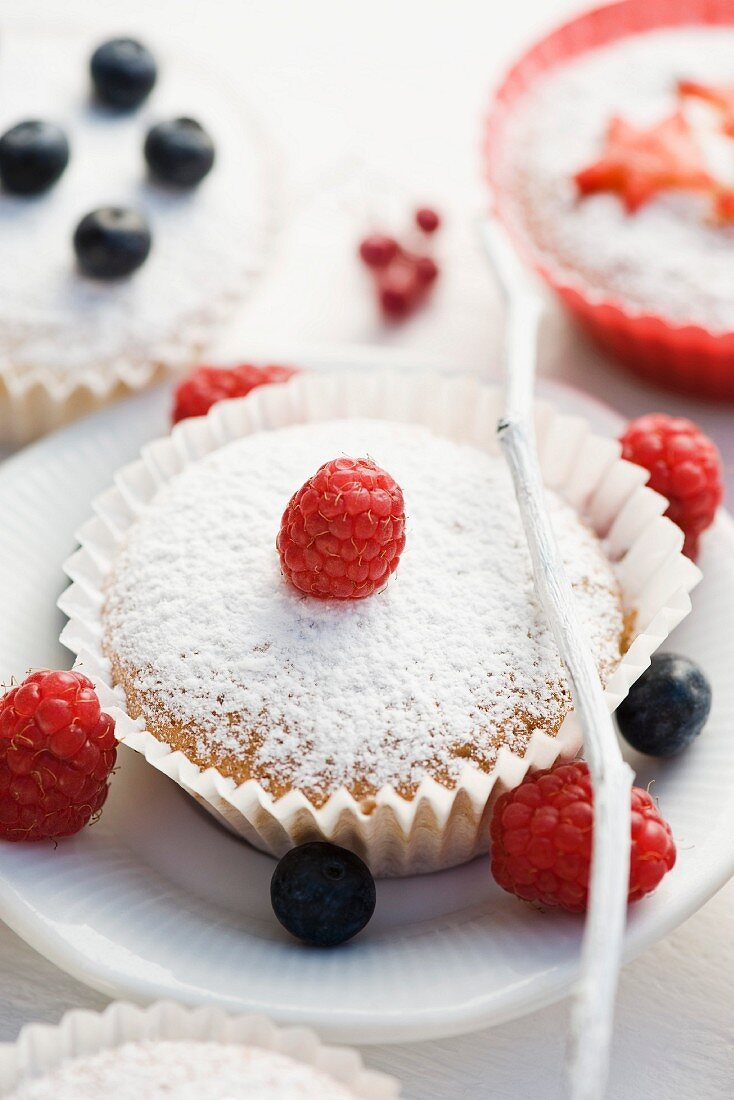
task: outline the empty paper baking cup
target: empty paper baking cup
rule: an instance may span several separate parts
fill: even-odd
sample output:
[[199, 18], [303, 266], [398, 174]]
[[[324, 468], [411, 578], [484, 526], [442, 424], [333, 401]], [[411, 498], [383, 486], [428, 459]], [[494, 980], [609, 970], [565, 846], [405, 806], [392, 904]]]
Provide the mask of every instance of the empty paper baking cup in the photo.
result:
[[519, 101], [542, 75], [598, 47], [650, 30], [688, 26], [734, 25], [734, 4], [729, 0], [622, 0], [590, 11], [565, 23], [540, 40], [512, 65], [495, 94], [484, 129], [483, 156], [486, 175], [492, 187], [495, 210], [511, 234], [520, 253], [536, 269], [586, 331], [619, 360], [651, 383], [702, 397], [734, 400], [734, 331], [713, 332], [698, 324], [677, 324], [661, 314], [634, 311], [582, 284], [581, 280], [572, 283], [562, 272], [551, 269], [511, 214], [499, 167], [507, 126]]

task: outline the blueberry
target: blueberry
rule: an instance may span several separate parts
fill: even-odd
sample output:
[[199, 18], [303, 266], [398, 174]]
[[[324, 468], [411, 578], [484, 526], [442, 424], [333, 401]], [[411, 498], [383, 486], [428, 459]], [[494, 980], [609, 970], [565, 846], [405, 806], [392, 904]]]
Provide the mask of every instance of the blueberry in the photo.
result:
[[686, 657], [668, 653], [653, 656], [651, 666], [632, 687], [628, 696], [617, 709], [617, 720], [620, 731], [627, 742], [639, 752], [658, 757], [668, 757], [676, 755], [685, 749], [701, 731], [710, 713], [712, 695], [710, 686], [700, 667]]
[[95, 92], [98, 100], [107, 106], [124, 110], [135, 108], [145, 100], [156, 82], [157, 68], [154, 57], [144, 45], [132, 38], [116, 38], [103, 43], [93, 53], [90, 63], [90, 71]]
[[104, 207], [91, 212], [80, 221], [74, 233], [74, 247], [79, 265], [84, 274], [97, 279], [111, 280], [131, 274], [146, 260], [151, 247], [151, 234], [146, 219], [138, 211], [116, 207]]
[[196, 120], [184, 117], [158, 123], [150, 129], [145, 139], [144, 154], [151, 173], [158, 180], [181, 187], [188, 187], [199, 183], [209, 172], [214, 162], [215, 152], [211, 137]]
[[372, 917], [376, 902], [375, 881], [364, 862], [350, 851], [325, 842], [311, 842], [292, 849], [278, 863], [271, 882], [271, 901], [276, 917], [292, 935], [310, 945], [328, 947], [344, 943], [363, 929]]
[[0, 180], [7, 191], [17, 194], [35, 194], [45, 190], [58, 180], [69, 162], [69, 145], [65, 133], [54, 124], [38, 120], [27, 120], [19, 123], [8, 130], [0, 138]]

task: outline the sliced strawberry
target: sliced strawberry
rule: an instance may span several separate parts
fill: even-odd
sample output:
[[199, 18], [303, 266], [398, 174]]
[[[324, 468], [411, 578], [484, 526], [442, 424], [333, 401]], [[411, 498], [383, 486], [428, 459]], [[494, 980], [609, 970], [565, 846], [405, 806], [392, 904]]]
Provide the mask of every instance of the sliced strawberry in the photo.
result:
[[704, 157], [686, 119], [679, 111], [649, 129], [639, 128], [618, 117], [610, 121], [601, 157], [593, 164], [577, 173], [574, 178], [581, 196], [604, 191], [618, 193], [628, 212], [634, 212], [661, 191], [674, 188], [709, 190], [715, 183], [706, 168]]
[[677, 91], [681, 97], [691, 97], [705, 101], [719, 111], [722, 117], [722, 129], [728, 134], [734, 137], [734, 85], [711, 85], [689, 80], [678, 80]]

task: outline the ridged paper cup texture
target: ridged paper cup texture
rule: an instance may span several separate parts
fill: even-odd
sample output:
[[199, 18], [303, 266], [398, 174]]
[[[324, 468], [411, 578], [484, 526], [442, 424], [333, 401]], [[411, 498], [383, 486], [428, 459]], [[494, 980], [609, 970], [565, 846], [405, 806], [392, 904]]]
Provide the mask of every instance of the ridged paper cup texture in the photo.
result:
[[331, 1077], [360, 1100], [399, 1100], [399, 1084], [392, 1077], [366, 1069], [359, 1054], [351, 1048], [324, 1046], [312, 1030], [301, 1028], [280, 1028], [261, 1016], [249, 1015], [231, 1016], [216, 1008], [206, 1007], [191, 1009], [169, 1002], [158, 1002], [146, 1008], [116, 1001], [101, 1013], [79, 1010], [68, 1012], [57, 1026], [33, 1024], [24, 1027], [15, 1043], [0, 1044], [0, 1092], [3, 1096], [29, 1081], [47, 1075], [65, 1062], [121, 1047], [129, 1043], [162, 1041], [211, 1042], [253, 1047], [289, 1057], [314, 1068]]
[[[294, 789], [276, 801], [253, 779], [238, 785], [212, 768], [204, 770], [160, 740], [127, 713], [124, 690], [112, 685], [110, 665], [102, 650], [102, 612], [105, 584], [128, 529], [162, 485], [189, 464], [235, 438], [297, 424], [356, 416], [423, 425], [439, 435], [498, 455], [495, 428], [503, 404], [500, 389], [469, 378], [419, 372], [342, 372], [302, 374], [284, 385], [261, 387], [246, 398], [219, 403], [206, 417], [184, 421], [168, 436], [145, 447], [141, 459], [119, 471], [113, 487], [95, 501], [95, 516], [78, 533], [81, 548], [65, 565], [72, 583], [59, 601], [69, 620], [60, 638], [77, 656], [76, 666], [93, 679], [104, 707], [116, 718], [118, 738], [179, 784], [221, 822], [259, 848], [279, 857], [294, 845], [323, 838], [357, 851], [379, 877], [436, 871], [465, 862], [488, 848], [488, 816], [493, 800], [501, 791], [516, 786], [530, 768], [544, 768], [577, 755], [582, 743], [580, 724], [571, 712], [555, 737], [536, 729], [522, 757], [502, 747], [491, 773], [467, 762], [452, 790], [426, 778], [410, 800], [385, 786], [374, 796], [372, 812], [365, 812], [345, 788], [337, 790], [320, 809]], [[635, 612], [631, 643], [605, 688], [609, 708], [613, 711], [648, 665], [651, 655], [691, 609], [689, 594], [701, 573], [681, 552], [683, 533], [663, 515], [668, 502], [645, 486], [647, 471], [620, 459], [618, 442], [594, 435], [586, 420], [561, 414], [545, 403], [537, 409], [538, 446], [545, 483], [576, 509], [602, 538], [617, 575], [626, 612]], [[400, 570], [390, 583], [400, 584]]]
[[483, 158], [486, 176], [492, 188], [494, 205], [524, 258], [535, 268], [585, 330], [623, 364], [655, 385], [707, 398], [734, 400], [734, 331], [714, 332], [699, 324], [680, 324], [661, 314], [650, 312], [634, 313], [615, 300], [568, 281], [545, 263], [525, 232], [520, 232], [509, 208], [501, 171], [502, 152], [508, 127], [518, 102], [539, 78], [594, 49], [650, 30], [691, 26], [734, 25], [734, 5], [728, 0], [624, 0], [589, 11], [557, 28], [530, 47], [510, 68], [495, 93], [483, 131]]

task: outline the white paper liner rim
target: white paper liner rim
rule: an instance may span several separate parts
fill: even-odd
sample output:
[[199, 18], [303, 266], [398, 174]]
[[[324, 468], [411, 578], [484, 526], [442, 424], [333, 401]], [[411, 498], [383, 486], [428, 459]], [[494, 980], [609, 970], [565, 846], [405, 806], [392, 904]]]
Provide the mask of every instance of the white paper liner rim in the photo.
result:
[[366, 1069], [359, 1053], [351, 1048], [324, 1046], [310, 1028], [280, 1028], [264, 1017], [253, 1015], [232, 1016], [217, 1008], [207, 1007], [192, 1009], [170, 1002], [158, 1002], [144, 1009], [125, 1002], [114, 1002], [101, 1013], [85, 1010], [74, 1010], [65, 1014], [57, 1026], [30, 1024], [22, 1029], [16, 1043], [0, 1044], [0, 1091], [3, 1095], [26, 1081], [49, 1073], [63, 1062], [138, 1041], [172, 1040], [209, 1041], [252, 1046], [282, 1054], [309, 1065], [332, 1077], [361, 1100], [398, 1100], [399, 1082], [384, 1074]]
[[[285, 384], [260, 388], [244, 399], [222, 402], [205, 417], [179, 423], [170, 436], [147, 445], [140, 459], [117, 472], [114, 487], [95, 499], [95, 516], [78, 533], [81, 548], [64, 566], [73, 583], [58, 601], [69, 620], [60, 640], [77, 655], [76, 666], [93, 679], [103, 705], [116, 719], [118, 738], [183, 787], [232, 830], [260, 848], [279, 856], [295, 844], [322, 837], [358, 850], [377, 876], [428, 872], [464, 862], [488, 847], [487, 819], [490, 796], [518, 784], [529, 769], [550, 767], [558, 758], [571, 759], [582, 746], [581, 730], [574, 713], [568, 715], [555, 738], [535, 730], [522, 757], [503, 747], [490, 774], [465, 763], [455, 788], [448, 789], [428, 777], [409, 801], [387, 786], [378, 791], [367, 814], [345, 788], [336, 791], [319, 810], [295, 789], [276, 801], [253, 779], [239, 785], [213, 768], [203, 770], [159, 740], [126, 713], [124, 689], [111, 687], [109, 665], [102, 652], [102, 589], [120, 541], [135, 517], [160, 485], [189, 463], [234, 438], [291, 424], [355, 415], [416, 422], [450, 438], [498, 453], [494, 427], [501, 408], [501, 390], [473, 379], [430, 372], [341, 371], [298, 376]], [[557, 413], [545, 402], [537, 410], [538, 447], [545, 482], [583, 513], [606, 543], [616, 565], [626, 607], [639, 613], [633, 641], [606, 688], [608, 706], [613, 711], [650, 663], [652, 654], [691, 609], [689, 593], [700, 578], [700, 572], [681, 552], [683, 533], [661, 514], [667, 502], [643, 485], [647, 472], [619, 458], [619, 444], [594, 435], [585, 420]]]

